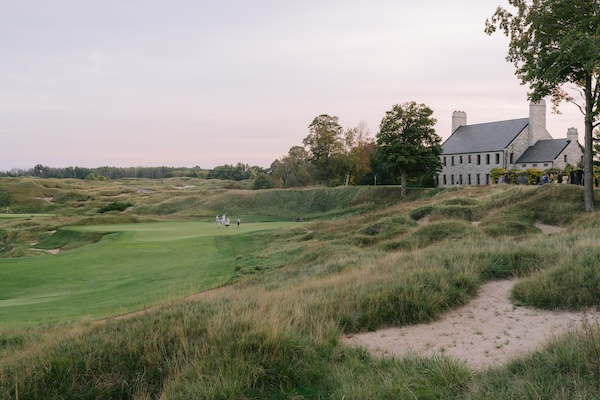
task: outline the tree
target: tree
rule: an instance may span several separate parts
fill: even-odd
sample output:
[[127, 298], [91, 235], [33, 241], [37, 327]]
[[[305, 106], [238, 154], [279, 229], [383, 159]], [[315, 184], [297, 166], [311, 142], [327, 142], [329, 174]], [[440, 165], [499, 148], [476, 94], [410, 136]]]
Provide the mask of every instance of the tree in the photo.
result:
[[227, 164], [216, 167], [210, 171], [207, 175], [207, 179], [211, 179], [232, 180], [239, 181], [252, 178], [252, 170], [247, 164], [241, 163], [237, 163], [237, 165], [235, 166]]
[[351, 181], [355, 183], [371, 171], [371, 162], [374, 152], [374, 143], [372, 139], [366, 122], [361, 121], [357, 126], [346, 130], [343, 137], [343, 150], [346, 160], [344, 164], [346, 166], [345, 177], [345, 184], [348, 185]]
[[379, 132], [376, 136], [377, 147], [375, 157], [378, 162], [393, 174], [400, 175], [402, 188], [400, 196], [405, 196], [409, 177], [427, 174], [435, 174], [441, 170], [440, 155], [442, 151], [441, 138], [435, 133], [434, 126], [437, 121], [431, 117], [433, 111], [424, 104], [418, 104], [414, 101], [393, 106], [391, 111], [386, 112], [386, 116], [382, 119]]
[[50, 169], [50, 168], [41, 164], [37, 164], [33, 169], [33, 176], [42, 177], [48, 177], [48, 172]]
[[301, 146], [294, 146], [289, 150], [288, 155], [274, 161], [271, 166], [273, 178], [281, 181], [284, 187], [305, 186], [312, 182], [312, 177], [308, 171], [309, 163], [309, 156], [307, 151]]
[[343, 128], [338, 124], [338, 117], [322, 114], [314, 119], [309, 126], [309, 135], [303, 140], [303, 144], [308, 148], [311, 163], [316, 167], [318, 177], [328, 184], [334, 175], [337, 166], [335, 162], [335, 155], [341, 154], [343, 146], [342, 141]]
[[[584, 176], [593, 177], [593, 130], [599, 125], [598, 118], [600, 111], [600, 88], [598, 80], [600, 72], [600, 0], [508, 0], [509, 4], [517, 8], [515, 15], [499, 6], [492, 17], [486, 21], [486, 33], [492, 34], [499, 28], [510, 39], [507, 60], [515, 65], [517, 75], [524, 84], [529, 84], [531, 92], [527, 95], [531, 100], [536, 101], [550, 95], [556, 113], [558, 106], [563, 100], [577, 106], [584, 116], [585, 135], [584, 144]], [[584, 179], [584, 205], [586, 211], [594, 211], [593, 179]], [[571, 84], [579, 94], [577, 100], [565, 90]]]
[[11, 193], [7, 191], [3, 190], [0, 190], [0, 207], [7, 207], [11, 205]]
[[256, 190], [263, 189], [267, 189], [275, 187], [276, 185], [272, 177], [267, 174], [263, 172], [259, 172], [253, 180], [252, 185], [252, 189]]

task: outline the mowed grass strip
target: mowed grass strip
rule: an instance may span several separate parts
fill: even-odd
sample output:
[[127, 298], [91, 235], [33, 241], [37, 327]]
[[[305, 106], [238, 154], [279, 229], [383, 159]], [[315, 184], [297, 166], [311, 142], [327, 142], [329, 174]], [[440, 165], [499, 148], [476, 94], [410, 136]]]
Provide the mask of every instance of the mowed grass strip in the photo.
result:
[[52, 214], [8, 214], [0, 213], [0, 219], [9, 219], [30, 218], [34, 218], [38, 217], [39, 218], [44, 218], [53, 217], [56, 215]]
[[107, 317], [140, 309], [226, 284], [234, 277], [236, 257], [253, 252], [260, 248], [264, 235], [253, 235], [255, 231], [275, 229], [293, 224], [281, 222], [244, 224], [238, 229], [236, 225], [218, 228], [214, 224], [184, 221], [79, 227], [66, 228], [82, 232], [103, 232], [107, 234], [101, 241], [78, 249], [54, 255], [26, 258], [0, 260], [0, 320], [5, 327], [33, 323]]

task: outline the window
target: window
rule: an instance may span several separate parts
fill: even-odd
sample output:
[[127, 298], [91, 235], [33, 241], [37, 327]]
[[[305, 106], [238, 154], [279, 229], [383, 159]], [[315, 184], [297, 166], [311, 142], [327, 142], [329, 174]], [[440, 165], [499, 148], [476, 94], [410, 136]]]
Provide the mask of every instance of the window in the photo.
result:
[[548, 167], [550, 165], [548, 163], [544, 163], [544, 167]]
[[564, 157], [564, 161], [566, 164], [567, 160], [567, 156], [565, 153]]
[[477, 156], [477, 165], [480, 165], [481, 163], [481, 156], [479, 153]]
[[510, 153], [510, 159], [509, 163], [512, 164], [514, 163], [514, 153]]
[[451, 175], [451, 184], [454, 185], [454, 175]]
[[477, 185], [480, 185], [481, 183], [480, 174], [478, 174], [480, 173], [476, 174], [476, 181]]
[[471, 155], [468, 155], [468, 163], [470, 164], [472, 162], [471, 157]]
[[463, 155], [459, 156], [459, 164], [462, 164], [463, 162], [463, 156], [461, 156]]
[[443, 184], [446, 185], [447, 185], [447, 176], [445, 175], [443, 175]]
[[486, 154], [486, 164], [490, 164], [490, 154]]
[[454, 156], [451, 156], [451, 165], [454, 166], [455, 165], [455, 161]]
[[525, 168], [526, 168], [527, 164], [522, 164], [522, 167]]
[[535, 164], [532, 164], [532, 167], [537, 167], [537, 163], [533, 163]]
[[447, 165], [446, 161], [447, 161], [445, 156], [444, 158], [443, 156], [443, 166], [446, 166]]
[[463, 175], [461, 175], [463, 174], [459, 175], [459, 184], [462, 185], [463, 185]]
[[489, 174], [486, 174], [486, 185], [489, 185]]
[[497, 153], [495, 155], [495, 164], [500, 164], [500, 155], [501, 154]]
[[471, 179], [471, 174], [469, 174], [467, 175], [468, 185], [471, 185], [472, 184]]

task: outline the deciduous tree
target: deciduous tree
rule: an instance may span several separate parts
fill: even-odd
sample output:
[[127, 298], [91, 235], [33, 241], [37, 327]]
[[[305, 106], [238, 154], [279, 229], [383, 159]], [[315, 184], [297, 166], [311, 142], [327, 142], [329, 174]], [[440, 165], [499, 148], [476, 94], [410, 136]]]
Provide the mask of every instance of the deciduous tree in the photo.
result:
[[284, 187], [304, 186], [310, 184], [312, 181], [312, 177], [309, 172], [309, 157], [307, 151], [301, 146], [293, 146], [289, 151], [287, 155], [279, 159], [272, 163], [271, 168], [274, 179], [281, 180]]
[[[598, 80], [600, 72], [600, 0], [508, 0], [508, 3], [517, 10], [513, 13], [500, 6], [490, 19], [486, 20], [486, 32], [492, 35], [498, 28], [510, 39], [507, 60], [515, 65], [517, 75], [524, 84], [528, 84], [530, 88], [529, 99], [536, 101], [550, 95], [556, 112], [562, 100], [576, 105], [584, 116], [585, 133], [584, 146], [584, 173], [586, 177], [593, 177], [593, 130], [599, 125], [598, 118], [600, 111], [600, 89]], [[584, 201], [586, 212], [594, 209], [593, 179], [584, 179]], [[579, 94], [576, 99], [567, 90], [572, 86]]]
[[434, 174], [441, 169], [440, 155], [442, 151], [441, 138], [435, 133], [434, 126], [437, 120], [431, 116], [433, 111], [424, 104], [418, 104], [414, 101], [393, 106], [392, 110], [386, 112], [386, 116], [382, 119], [379, 132], [376, 136], [377, 147], [375, 157], [377, 161], [389, 171], [401, 177], [401, 195], [405, 197], [408, 178], [415, 175]]
[[371, 162], [374, 152], [375, 146], [366, 122], [362, 121], [355, 127], [349, 128], [344, 132], [343, 143], [343, 147], [344, 155], [347, 160], [346, 165], [345, 180], [347, 185], [352, 182], [356, 182], [371, 171]]
[[343, 129], [338, 122], [338, 117], [322, 114], [314, 119], [309, 126], [309, 135], [303, 140], [303, 144], [308, 148], [310, 160], [316, 168], [318, 178], [323, 180], [327, 185], [333, 177], [338, 166], [335, 160], [335, 156], [341, 153], [343, 148], [342, 139]]

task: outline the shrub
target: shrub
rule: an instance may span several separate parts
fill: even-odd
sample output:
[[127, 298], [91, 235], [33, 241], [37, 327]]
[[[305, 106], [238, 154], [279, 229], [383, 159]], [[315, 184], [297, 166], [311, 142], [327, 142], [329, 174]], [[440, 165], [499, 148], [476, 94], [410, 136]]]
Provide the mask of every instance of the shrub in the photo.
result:
[[409, 215], [411, 219], [417, 221], [431, 214], [433, 210], [433, 206], [427, 205], [429, 206], [423, 206], [411, 211]]
[[115, 201], [104, 206], [99, 209], [98, 208], [98, 213], [103, 213], [111, 211], [124, 211], [128, 208], [132, 206], [132, 204], [128, 202], [125, 202]]
[[525, 173], [528, 178], [528, 182], [530, 185], [533, 184], [537, 184], [539, 180], [544, 174], [544, 172], [536, 168], [528, 168], [525, 172]]
[[0, 207], [7, 207], [11, 205], [11, 195], [8, 191], [2, 190], [0, 190]]
[[252, 183], [252, 189], [258, 190], [259, 189], [265, 189], [274, 188], [276, 185], [275, 181], [268, 175], [264, 173], [259, 173], [254, 179]]
[[490, 170], [490, 175], [489, 173], [492, 183], [494, 184], [498, 183], [499, 178], [508, 174], [507, 170], [503, 168], [495, 167]]
[[518, 169], [510, 169], [506, 175], [507, 181], [507, 182], [512, 184], [516, 184], [517, 182], [517, 176], [522, 173], [522, 171]]

